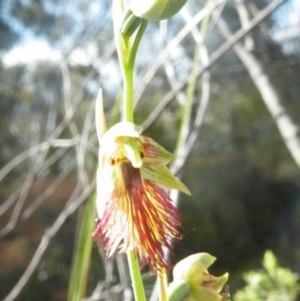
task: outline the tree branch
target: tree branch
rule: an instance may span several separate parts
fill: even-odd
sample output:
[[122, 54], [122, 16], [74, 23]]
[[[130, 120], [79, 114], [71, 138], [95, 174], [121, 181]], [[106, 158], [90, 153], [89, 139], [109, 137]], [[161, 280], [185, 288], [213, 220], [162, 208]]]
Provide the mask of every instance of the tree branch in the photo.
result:
[[[275, 0], [272, 2], [251, 20], [248, 27], [243, 29], [243, 28], [238, 31], [228, 40], [211, 55], [209, 60], [207, 64], [202, 66], [198, 69], [197, 76], [200, 76], [208, 69], [219, 59], [230, 49], [241, 39], [251, 31], [261, 22], [271, 14], [278, 6], [282, 4], [286, 0]], [[161, 113], [168, 104], [182, 89], [184, 89], [189, 82], [187, 80], [177, 85], [177, 87], [168, 92], [144, 122], [141, 126], [145, 129], [148, 128]]]
[[[295, 124], [283, 105], [280, 91], [273, 82], [271, 77], [267, 72], [266, 68], [260, 59], [251, 52], [249, 52], [241, 43], [236, 43], [233, 48], [235, 52], [246, 67], [254, 83], [260, 92], [267, 108], [271, 114], [288, 149], [288, 150], [300, 169], [300, 150], [299, 127]], [[231, 32], [225, 20], [220, 17], [218, 24], [220, 31], [225, 38], [231, 40], [232, 36]]]
[[90, 185], [83, 190], [80, 195], [77, 195], [79, 191], [75, 187], [75, 190], [73, 194], [70, 198], [65, 208], [58, 217], [54, 223], [50, 228], [46, 230], [36, 251], [32, 259], [27, 268], [15, 286], [3, 301], [12, 301], [16, 299], [19, 295], [33, 274], [48, 247], [51, 240], [62, 226], [69, 216], [73, 214], [84, 201], [92, 192], [95, 188], [95, 180]]

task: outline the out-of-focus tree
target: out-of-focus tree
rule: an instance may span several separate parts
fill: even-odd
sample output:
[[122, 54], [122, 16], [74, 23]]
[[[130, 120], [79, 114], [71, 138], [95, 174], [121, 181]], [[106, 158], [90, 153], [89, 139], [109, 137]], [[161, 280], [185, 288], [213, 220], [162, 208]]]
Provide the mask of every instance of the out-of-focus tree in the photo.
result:
[[277, 260], [275, 256], [271, 251], [267, 251], [264, 255], [263, 264], [263, 269], [259, 270], [251, 271], [244, 275], [244, 279], [247, 286], [237, 292], [234, 297], [234, 300], [239, 301], [256, 301], [263, 300], [272, 301], [281, 300], [294, 301], [300, 291], [300, 287], [298, 282], [299, 278], [298, 274], [293, 273], [288, 269], [283, 268], [278, 265]]
[[[91, 179], [96, 167], [97, 147], [92, 102], [101, 86], [104, 93], [106, 111], [113, 120], [118, 120], [120, 110], [114, 101], [119, 92], [120, 74], [115, 51], [111, 18], [111, 1], [27, 1], [14, 0], [0, 2], [8, 17], [3, 18], [3, 40], [2, 55], [13, 45], [12, 32], [16, 31], [15, 38], [28, 36], [47, 41], [48, 45], [59, 53], [59, 59], [12, 66], [1, 65], [0, 137], [1, 141], [0, 172], [2, 201], [0, 205], [1, 221], [1, 248], [4, 258], [8, 258], [12, 248], [23, 250], [14, 267], [8, 266], [0, 276], [6, 283], [0, 289], [0, 297], [5, 297], [21, 277], [28, 286], [19, 290], [24, 300], [55, 298], [65, 300], [76, 223], [74, 213], [79, 211], [78, 220], [81, 216], [80, 206], [92, 191], [94, 183]], [[219, 269], [231, 272], [230, 284], [234, 290], [240, 283], [242, 270], [253, 268], [266, 248], [278, 248], [286, 257], [289, 249], [298, 250], [289, 233], [300, 233], [294, 222], [285, 223], [286, 219], [293, 221], [297, 213], [299, 170], [289, 154], [274, 121], [264, 104], [264, 95], [252, 82], [250, 67], [241, 58], [241, 52], [256, 58], [267, 72], [270, 80], [279, 92], [285, 112], [298, 125], [299, 61], [295, 53], [284, 54], [281, 45], [273, 41], [273, 32], [276, 28], [276, 18], [271, 15], [255, 26], [252, 32], [242, 37], [243, 33], [271, 2], [267, 1], [210, 1], [213, 14], [204, 42], [208, 55], [207, 62], [199, 61], [199, 68], [208, 68], [210, 73], [211, 97], [199, 130], [199, 138], [194, 144], [186, 165], [181, 171], [193, 193], [193, 199], [180, 202], [186, 230], [183, 244], [177, 247], [176, 252], [180, 258], [193, 252], [207, 251], [217, 256], [220, 263]], [[136, 123], [147, 125], [146, 132], [170, 150], [175, 148], [179, 124], [186, 100], [185, 91], [196, 45], [199, 41], [199, 24], [184, 33], [182, 29], [196, 18], [207, 2], [189, 0], [186, 11], [167, 22], [149, 25], [137, 58], [136, 95]], [[109, 295], [111, 290], [104, 290], [109, 281], [120, 296], [123, 291], [123, 276], [110, 261], [104, 276], [103, 266], [94, 247], [92, 270], [88, 287], [88, 295], [96, 287]], [[217, 25], [220, 20], [233, 32], [240, 31], [240, 39], [232, 43], [235, 48], [214, 60], [222, 46], [231, 41], [233, 33], [223, 36]], [[199, 78], [196, 84], [189, 130], [193, 129], [204, 85]], [[31, 258], [33, 267], [29, 274], [23, 273]], [[290, 255], [288, 263], [295, 262], [297, 257]], [[47, 281], [53, 286], [50, 291]], [[12, 294], [9, 301], [17, 297]], [[236, 45], [243, 50], [236, 51]], [[118, 283], [112, 279], [122, 279]]]

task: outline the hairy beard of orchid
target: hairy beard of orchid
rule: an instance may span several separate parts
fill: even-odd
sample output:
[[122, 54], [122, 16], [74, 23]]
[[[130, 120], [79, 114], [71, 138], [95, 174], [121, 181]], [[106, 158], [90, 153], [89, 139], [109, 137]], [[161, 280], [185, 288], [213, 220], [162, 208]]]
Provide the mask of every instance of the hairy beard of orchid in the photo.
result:
[[94, 238], [102, 238], [106, 248], [107, 257], [116, 252], [122, 253], [134, 250], [138, 253], [141, 259], [145, 259], [154, 272], [170, 266], [164, 257], [163, 245], [171, 250], [170, 240], [178, 241], [181, 237], [180, 213], [163, 189], [175, 189], [190, 194], [186, 186], [173, 176], [165, 165], [173, 159], [173, 155], [160, 146], [150, 138], [140, 134], [142, 129], [133, 123], [123, 122], [117, 124], [107, 131], [101, 139], [99, 155], [99, 165], [97, 175], [97, 207], [99, 223], [93, 234]]

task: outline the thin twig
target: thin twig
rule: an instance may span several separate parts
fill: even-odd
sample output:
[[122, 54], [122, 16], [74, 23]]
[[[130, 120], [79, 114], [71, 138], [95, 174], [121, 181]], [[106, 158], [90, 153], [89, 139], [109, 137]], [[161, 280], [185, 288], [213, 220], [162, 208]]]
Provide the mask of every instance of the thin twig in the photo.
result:
[[44, 150], [44, 151], [40, 153], [32, 169], [27, 176], [26, 180], [22, 187], [19, 198], [17, 201], [10, 219], [8, 223], [0, 230], [0, 238], [6, 235], [13, 230], [18, 221], [21, 214], [21, 211], [24, 205], [26, 199], [28, 195], [35, 178], [37, 173], [43, 164], [47, 155], [47, 150]]
[[46, 198], [50, 196], [65, 179], [76, 166], [76, 161], [73, 161], [73, 162], [69, 164], [67, 168], [56, 178], [54, 182], [51, 183], [42, 194], [41, 194], [32, 202], [30, 206], [27, 207], [24, 211], [22, 215], [22, 220], [25, 220], [29, 218], [32, 214], [42, 203]]
[[21, 190], [21, 187], [19, 187], [16, 191], [7, 198], [0, 207], [0, 216], [4, 214], [15, 202], [17, 200]]
[[[298, 136], [300, 132], [300, 130], [287, 111], [283, 103], [280, 91], [274, 82], [266, 67], [257, 56], [247, 50], [241, 43], [234, 44], [234, 50], [247, 69], [254, 83], [260, 92], [263, 100], [277, 126], [285, 144], [296, 164], [300, 169], [300, 140]], [[219, 28], [224, 37], [230, 39], [231, 37], [231, 32], [226, 22], [222, 17], [218, 21]]]
[[219, 1], [214, 1], [204, 8], [193, 17], [191, 21], [184, 26], [176, 36], [172, 39], [161, 53], [153, 64], [151, 68], [147, 70], [146, 74], [144, 75], [139, 83], [139, 87], [135, 94], [135, 104], [137, 104], [141, 97], [144, 91], [155, 74], [159, 68], [164, 62], [164, 61], [171, 52], [174, 51], [174, 48], [179, 45], [179, 44], [194, 27], [199, 23], [219, 5], [226, 0], [217, 0]]
[[51, 240], [62, 226], [70, 215], [72, 215], [84, 201], [92, 192], [95, 188], [95, 180], [90, 185], [83, 190], [80, 195], [74, 197], [74, 195], [71, 196], [67, 204], [65, 209], [64, 209], [51, 227], [45, 231], [45, 233], [31, 261], [27, 267], [25, 271], [17, 283], [11, 291], [5, 298], [3, 301], [12, 301], [16, 299], [19, 295], [24, 287], [31, 277], [36, 269], [49, 245]]
[[[199, 68], [197, 72], [197, 76], [200, 76], [208, 69], [219, 59], [230, 49], [241, 39], [251, 31], [261, 22], [271, 14], [278, 6], [282, 4], [286, 0], [275, 0], [272, 2], [258, 14], [252, 19], [248, 27], [244, 29], [241, 29], [234, 34], [232, 36], [230, 40], [228, 40], [221, 46], [211, 55], [208, 63]], [[157, 106], [143, 123], [142, 126], [145, 129], [147, 129], [161, 113], [168, 104], [181, 90], [185, 88], [189, 81], [187, 80], [181, 83], [174, 89], [167, 93], [163, 99], [159, 103]]]
[[[179, 173], [186, 161], [199, 134], [200, 127], [202, 126], [210, 98], [210, 73], [207, 69], [202, 76], [202, 86], [201, 95], [196, 115], [193, 122], [192, 126], [187, 125], [188, 128], [184, 131], [185, 135], [184, 139], [184, 143], [178, 148], [176, 159], [171, 167], [171, 171], [178, 176]], [[197, 28], [194, 28], [194, 38], [197, 43], [201, 45], [200, 50], [201, 65], [206, 65], [209, 61], [208, 51], [206, 47], [203, 42], [203, 38], [200, 32]], [[189, 11], [183, 11], [183, 15], [187, 22], [190, 18]]]

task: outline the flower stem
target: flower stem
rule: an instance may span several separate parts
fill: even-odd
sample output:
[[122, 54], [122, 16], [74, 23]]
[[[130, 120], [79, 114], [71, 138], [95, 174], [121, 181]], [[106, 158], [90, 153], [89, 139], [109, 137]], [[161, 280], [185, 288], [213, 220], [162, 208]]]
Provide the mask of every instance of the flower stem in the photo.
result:
[[123, 120], [125, 121], [134, 122], [133, 109], [133, 82], [134, 68], [133, 64], [128, 64], [124, 65], [123, 75], [124, 83], [123, 98], [124, 96], [123, 105]]
[[147, 26], [148, 21], [142, 20], [141, 24], [135, 37], [134, 36], [134, 41], [132, 47], [129, 42], [129, 40], [126, 44], [129, 49], [127, 49], [127, 55], [124, 55], [121, 60], [122, 62], [122, 66], [124, 85], [124, 89], [123, 96], [124, 94], [123, 111], [123, 117], [124, 121], [134, 122], [133, 110], [134, 82], [134, 67], [137, 51], [139, 44]]
[[167, 295], [167, 290], [166, 292], [167, 286], [167, 279], [166, 272], [164, 269], [158, 272], [158, 276], [159, 294], [159, 301], [166, 301], [168, 300]]
[[[144, 32], [148, 23], [149, 22], [142, 22], [134, 41], [133, 46], [130, 50], [128, 61], [124, 62], [124, 57], [121, 65], [123, 70], [124, 89], [123, 96], [124, 94], [123, 105], [123, 117], [124, 121], [134, 122], [133, 107], [134, 76], [134, 64], [138, 46]], [[136, 301], [146, 301], [146, 297], [141, 275], [140, 270], [139, 261], [133, 249], [127, 255], [134, 293]], [[129, 48], [130, 44], [127, 44]]]
[[135, 299], [137, 301], [146, 301], [146, 298], [144, 288], [140, 271], [140, 268], [137, 256], [134, 250], [132, 250], [127, 253], [127, 257], [129, 265], [129, 268], [131, 276]]
[[[121, 18], [123, 6], [123, 2], [120, 0], [114, 0], [114, 17], [115, 37], [123, 78], [124, 85], [123, 94], [123, 121], [134, 122], [133, 106], [134, 86], [134, 67], [137, 50], [148, 23], [146, 20], [142, 20], [138, 29], [136, 35], [127, 36], [122, 34], [118, 22]], [[132, 283], [133, 288], [136, 301], [146, 301], [146, 299], [138, 258], [134, 250], [127, 252], [127, 256]]]

